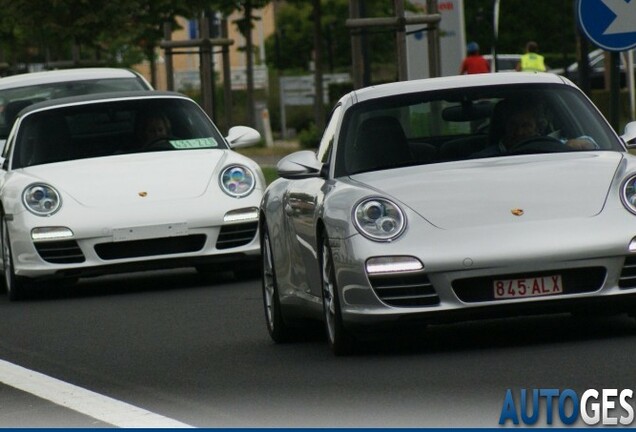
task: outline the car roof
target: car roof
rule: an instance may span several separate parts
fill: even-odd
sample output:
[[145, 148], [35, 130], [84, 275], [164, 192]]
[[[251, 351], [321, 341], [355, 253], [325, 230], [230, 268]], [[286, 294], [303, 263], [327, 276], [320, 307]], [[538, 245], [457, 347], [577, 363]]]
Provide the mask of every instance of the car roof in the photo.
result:
[[[500, 59], [520, 59], [522, 55], [520, 54], [497, 54], [497, 58]], [[484, 54], [483, 57], [487, 59], [492, 59], [494, 55], [490, 54]]]
[[350, 93], [358, 102], [395, 95], [451, 89], [472, 88], [482, 86], [523, 84], [558, 84], [575, 86], [570, 81], [563, 77], [552, 73], [506, 72], [492, 74], [487, 73], [479, 74], [459, 75], [397, 82], [368, 87], [354, 91]]
[[0, 78], [0, 90], [21, 87], [62, 82], [71, 81], [77, 81], [101, 79], [134, 78], [139, 78], [138, 74], [131, 70], [120, 68], [79, 68], [75, 69], [70, 69], [34, 72], [16, 75]]
[[[588, 64], [589, 62], [591, 67], [593, 65], [592, 64], [596, 59], [600, 57], [604, 57], [604, 50], [599, 48], [589, 52], [588, 55]], [[578, 71], [578, 61], [576, 61], [572, 63], [567, 67], [568, 72], [573, 72]]]
[[48, 100], [32, 104], [25, 108], [20, 112], [23, 114], [44, 109], [50, 109], [72, 105], [80, 105], [94, 102], [98, 103], [113, 100], [135, 100], [165, 98], [172, 98], [185, 99], [194, 102], [191, 98], [181, 93], [170, 91], [148, 91], [140, 90], [138, 91], [124, 91], [104, 93], [90, 94]]

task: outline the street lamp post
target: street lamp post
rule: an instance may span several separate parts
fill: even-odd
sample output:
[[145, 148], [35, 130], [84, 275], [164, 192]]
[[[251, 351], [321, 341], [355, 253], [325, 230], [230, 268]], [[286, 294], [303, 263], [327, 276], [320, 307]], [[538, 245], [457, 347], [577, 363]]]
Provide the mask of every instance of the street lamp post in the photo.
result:
[[493, 33], [494, 39], [492, 48], [493, 66], [493, 71], [498, 72], [497, 61], [497, 48], [498, 36], [499, 16], [500, 0], [494, 0], [493, 15]]

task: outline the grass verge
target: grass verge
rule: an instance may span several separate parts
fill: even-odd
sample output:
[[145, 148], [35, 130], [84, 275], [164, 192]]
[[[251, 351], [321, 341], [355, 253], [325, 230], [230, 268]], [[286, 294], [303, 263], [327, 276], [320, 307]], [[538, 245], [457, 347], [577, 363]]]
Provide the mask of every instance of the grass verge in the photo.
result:
[[265, 177], [266, 183], [268, 185], [278, 178], [278, 175], [275, 167], [261, 167], [262, 170]]

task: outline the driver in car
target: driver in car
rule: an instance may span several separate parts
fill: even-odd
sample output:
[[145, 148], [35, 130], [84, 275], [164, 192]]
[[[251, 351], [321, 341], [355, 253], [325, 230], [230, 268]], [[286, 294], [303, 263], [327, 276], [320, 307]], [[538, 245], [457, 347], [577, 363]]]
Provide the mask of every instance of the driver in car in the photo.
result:
[[[565, 146], [562, 150], [593, 150], [599, 147], [591, 137], [586, 136], [570, 139], [559, 139], [543, 133], [545, 121], [541, 112], [540, 105], [526, 101], [517, 101], [507, 100], [500, 103], [496, 108], [502, 115], [504, 123], [500, 140], [494, 139], [491, 145], [473, 155], [473, 157], [491, 157], [509, 154], [513, 154], [517, 151], [521, 152], [522, 146], [526, 145], [530, 148], [533, 143], [537, 143], [537, 152], [540, 152], [539, 143], [556, 144], [560, 143]], [[491, 127], [498, 127], [494, 123]]]
[[171, 137], [171, 125], [169, 120], [166, 115], [160, 112], [152, 111], [151, 112], [141, 113], [137, 123], [137, 130], [138, 148], [143, 149], [147, 149], [164, 143]]

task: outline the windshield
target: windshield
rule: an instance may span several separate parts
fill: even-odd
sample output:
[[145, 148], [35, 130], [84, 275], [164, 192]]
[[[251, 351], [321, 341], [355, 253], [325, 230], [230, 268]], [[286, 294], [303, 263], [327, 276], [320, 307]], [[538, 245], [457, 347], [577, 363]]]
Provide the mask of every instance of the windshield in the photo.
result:
[[34, 103], [56, 98], [117, 91], [127, 91], [148, 90], [147, 86], [139, 78], [104, 78], [106, 79], [84, 80], [44, 84], [0, 90], [0, 139], [6, 139], [19, 112], [24, 108]]
[[513, 156], [522, 154], [576, 151], [625, 151], [610, 127], [590, 102], [576, 89], [561, 85], [506, 85], [457, 89], [392, 96], [360, 103], [350, 108], [345, 116], [339, 140], [336, 163], [336, 175], [347, 175], [402, 166], [444, 163], [479, 158]]
[[177, 151], [227, 148], [221, 135], [198, 105], [192, 101], [175, 98], [154, 98], [112, 101], [77, 105], [30, 113], [20, 122], [12, 152], [12, 169], [36, 165], [80, 159], [156, 151]]

